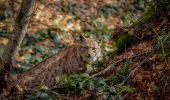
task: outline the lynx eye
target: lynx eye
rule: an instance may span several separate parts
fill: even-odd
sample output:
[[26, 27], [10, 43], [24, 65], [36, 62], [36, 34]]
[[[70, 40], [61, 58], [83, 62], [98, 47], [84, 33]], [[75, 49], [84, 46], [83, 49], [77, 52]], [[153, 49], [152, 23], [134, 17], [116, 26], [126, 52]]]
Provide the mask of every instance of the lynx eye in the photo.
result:
[[93, 47], [94, 48], [90, 48], [93, 50], [97, 49]]
[[82, 47], [85, 49], [89, 49], [89, 47], [85, 46], [86, 47]]
[[92, 48], [92, 50], [95, 50], [95, 48]]
[[92, 56], [89, 54], [86, 56], [89, 58]]

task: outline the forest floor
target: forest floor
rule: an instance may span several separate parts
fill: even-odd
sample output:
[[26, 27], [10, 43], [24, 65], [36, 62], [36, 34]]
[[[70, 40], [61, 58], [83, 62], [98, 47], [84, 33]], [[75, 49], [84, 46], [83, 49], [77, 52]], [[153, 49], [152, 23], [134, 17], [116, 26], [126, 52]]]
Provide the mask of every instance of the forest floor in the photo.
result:
[[[67, 81], [71, 81], [75, 84], [79, 84], [72, 91], [72, 85], [68, 84], [62, 85], [59, 89], [54, 92], [48, 93], [43, 91], [44, 95], [48, 94], [48, 95], [64, 99], [72, 98], [81, 99], [90, 99], [99, 98], [105, 99], [142, 100], [169, 100], [170, 92], [170, 26], [169, 16], [161, 14], [159, 16], [155, 16], [151, 21], [139, 26], [131, 26], [139, 17], [144, 10], [147, 0], [60, 0], [40, 0], [35, 4], [34, 13], [31, 17], [30, 23], [28, 28], [28, 32], [24, 40], [21, 48], [16, 58], [16, 68], [13, 73], [21, 73], [29, 69], [33, 65], [41, 61], [49, 56], [74, 43], [76, 39], [77, 34], [81, 33], [90, 38], [93, 38], [99, 41], [104, 56], [103, 61], [88, 66], [88, 75], [84, 75], [71, 76], [71, 79], [67, 78]], [[15, 2], [13, 10], [10, 4], [9, 6], [6, 0], [0, 0], [0, 1], [7, 6], [0, 6], [0, 28], [0, 55], [2, 54], [4, 46], [7, 44], [9, 35], [12, 33], [13, 27], [13, 21], [16, 17], [20, 2]], [[121, 44], [122, 40], [128, 41], [126, 37], [120, 40], [117, 39], [126, 33], [128, 38], [129, 43], [125, 44]], [[40, 95], [37, 92], [26, 96], [29, 98], [35, 98]], [[116, 52], [119, 48], [117, 43], [119, 43], [123, 46], [120, 52]], [[74, 78], [80, 78], [80, 82], [75, 82]], [[96, 80], [100, 84], [97, 86]], [[61, 93], [60, 89], [64, 89]], [[78, 90], [81, 93], [77, 93]]]

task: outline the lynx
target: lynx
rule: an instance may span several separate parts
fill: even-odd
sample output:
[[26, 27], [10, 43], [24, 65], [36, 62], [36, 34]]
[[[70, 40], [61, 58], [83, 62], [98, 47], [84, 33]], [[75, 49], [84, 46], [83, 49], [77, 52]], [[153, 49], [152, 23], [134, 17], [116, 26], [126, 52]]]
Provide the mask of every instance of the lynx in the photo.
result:
[[81, 71], [86, 69], [86, 65], [95, 61], [101, 56], [101, 50], [99, 46], [95, 41], [91, 39], [87, 39], [82, 36], [80, 36], [80, 43], [76, 43], [58, 53], [53, 55], [36, 65], [26, 72], [18, 76], [14, 82], [9, 84], [7, 88], [11, 88], [17, 85], [22, 87], [25, 90], [31, 90], [41, 85], [44, 85], [50, 88], [54, 86], [56, 83], [56, 77], [65, 74], [72, 74], [77, 73]]

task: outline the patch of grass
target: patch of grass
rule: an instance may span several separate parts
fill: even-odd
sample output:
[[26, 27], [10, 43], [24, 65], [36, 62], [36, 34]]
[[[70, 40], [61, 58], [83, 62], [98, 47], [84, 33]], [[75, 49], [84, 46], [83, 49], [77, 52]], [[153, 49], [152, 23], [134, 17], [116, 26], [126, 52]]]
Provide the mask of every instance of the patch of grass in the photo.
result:
[[159, 35], [157, 39], [155, 41], [154, 49], [157, 54], [162, 58], [165, 58], [163, 57], [168, 58], [170, 57], [170, 52], [169, 54], [170, 50], [170, 32], [169, 32], [164, 29], [163, 28], [160, 32], [159, 34], [158, 32]]

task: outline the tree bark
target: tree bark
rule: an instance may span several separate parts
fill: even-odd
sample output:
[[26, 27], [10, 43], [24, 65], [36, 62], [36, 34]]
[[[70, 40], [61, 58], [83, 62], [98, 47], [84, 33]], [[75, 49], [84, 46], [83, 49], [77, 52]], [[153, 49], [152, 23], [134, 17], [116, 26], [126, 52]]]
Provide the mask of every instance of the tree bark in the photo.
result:
[[35, 1], [36, 0], [22, 0], [22, 2], [21, 6], [20, 11], [17, 16], [15, 23], [14, 30], [14, 34], [12, 34], [6, 47], [4, 50], [0, 63], [1, 74], [0, 77], [0, 91], [1, 89], [6, 87], [6, 77], [9, 73], [7, 72], [9, 72], [11, 67], [12, 67], [12, 63], [15, 59], [15, 57], [22, 42], [23, 38], [24, 38], [27, 31], [27, 28], [30, 16], [31, 16], [33, 8]]

